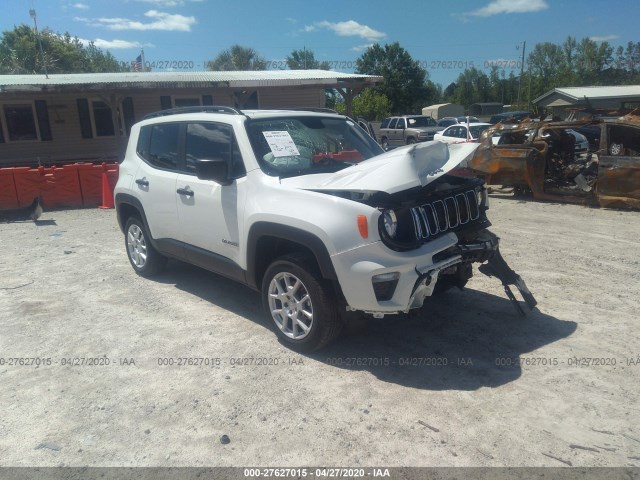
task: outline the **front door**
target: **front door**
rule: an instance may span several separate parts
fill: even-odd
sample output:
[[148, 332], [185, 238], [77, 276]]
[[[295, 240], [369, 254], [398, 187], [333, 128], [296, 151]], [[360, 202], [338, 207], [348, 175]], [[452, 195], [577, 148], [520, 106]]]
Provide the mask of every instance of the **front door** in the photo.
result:
[[597, 197], [602, 206], [616, 206], [625, 205], [640, 209], [640, 150], [640, 128], [628, 125], [610, 124], [605, 124], [600, 144], [603, 149], [598, 157]]
[[[176, 184], [179, 195], [177, 207], [182, 239], [187, 249], [187, 254], [195, 263], [202, 264], [208, 261], [237, 265], [241, 264], [239, 256], [240, 236], [238, 219], [243, 210], [246, 181], [243, 163], [230, 125], [210, 122], [194, 122], [186, 125], [185, 158], [184, 172], [178, 174]], [[231, 184], [223, 186], [211, 180], [199, 180], [196, 175], [196, 160], [220, 158], [228, 162], [230, 172], [234, 180]], [[217, 265], [215, 270], [221, 269]]]

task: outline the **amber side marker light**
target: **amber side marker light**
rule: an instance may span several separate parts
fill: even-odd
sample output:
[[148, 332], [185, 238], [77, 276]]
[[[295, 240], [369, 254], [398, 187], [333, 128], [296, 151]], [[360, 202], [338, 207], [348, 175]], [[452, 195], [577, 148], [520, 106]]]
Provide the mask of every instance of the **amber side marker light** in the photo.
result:
[[360, 234], [362, 238], [368, 238], [368, 226], [367, 217], [364, 215], [358, 215], [357, 220], [358, 229]]

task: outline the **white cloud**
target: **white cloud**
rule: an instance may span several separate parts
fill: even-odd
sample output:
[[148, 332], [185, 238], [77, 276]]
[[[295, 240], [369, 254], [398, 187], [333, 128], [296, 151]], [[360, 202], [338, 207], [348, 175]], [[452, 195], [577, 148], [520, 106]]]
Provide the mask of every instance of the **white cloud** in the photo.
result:
[[601, 42], [614, 40], [620, 38], [620, 36], [619, 35], [611, 34], [612, 35], [594, 36], [589, 37], [589, 39], [595, 42]]
[[[96, 47], [103, 49], [124, 49], [135, 48], [152, 47], [155, 45], [148, 43], [143, 43], [136, 41], [130, 41], [117, 39], [109, 40], [102, 39], [97, 37], [93, 42]], [[83, 45], [89, 45], [91, 40], [78, 38]]]
[[549, 6], [545, 0], [494, 0], [478, 10], [466, 13], [469, 15], [483, 17], [507, 13], [526, 13], [542, 11], [549, 8]]
[[319, 28], [324, 28], [334, 31], [339, 36], [356, 36], [371, 41], [377, 41], [387, 36], [386, 33], [375, 30], [368, 26], [360, 24], [353, 20], [344, 21], [344, 22], [333, 22], [323, 21], [310, 25], [304, 27], [303, 31], [310, 32], [317, 30]]
[[87, 10], [90, 8], [87, 4], [81, 3], [75, 3], [71, 5], [71, 6], [77, 9], [83, 10]]
[[106, 18], [88, 19], [80, 17], [75, 17], [76, 20], [88, 22], [94, 26], [106, 28], [110, 30], [153, 30], [176, 31], [191, 31], [191, 26], [196, 23], [195, 17], [176, 14], [171, 14], [154, 10], [149, 10], [144, 15], [153, 21], [146, 23], [126, 18]]
[[366, 44], [355, 46], [351, 48], [351, 51], [357, 52], [361, 52], [366, 50], [374, 45], [375, 44], [369, 43], [371, 44]]

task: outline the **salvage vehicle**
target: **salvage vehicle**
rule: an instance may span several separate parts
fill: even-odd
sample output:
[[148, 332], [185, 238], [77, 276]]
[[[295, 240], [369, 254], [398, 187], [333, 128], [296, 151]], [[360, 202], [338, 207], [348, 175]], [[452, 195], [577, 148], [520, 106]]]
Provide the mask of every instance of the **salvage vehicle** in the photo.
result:
[[385, 153], [375, 140], [347, 116], [322, 112], [249, 110], [210, 106], [167, 110], [153, 114], [133, 126], [114, 194], [119, 225], [124, 234], [124, 247], [134, 271], [145, 278], [161, 272], [169, 256], [197, 265], [260, 291], [265, 315], [283, 343], [297, 350], [313, 350], [330, 343], [349, 322], [419, 309], [427, 296], [454, 287], [462, 288], [472, 276], [472, 263], [481, 263], [480, 271], [501, 280], [506, 293], [519, 311], [523, 311], [509, 285], [517, 287], [529, 309], [537, 304], [523, 281], [505, 262], [499, 251], [499, 239], [489, 231], [487, 194], [481, 179], [449, 174], [459, 163], [471, 155], [478, 144], [447, 145], [438, 141], [411, 145]]
[[[480, 146], [467, 165], [480, 175], [488, 184], [514, 188], [515, 194], [532, 194], [535, 199], [562, 201], [607, 207], [640, 208], [640, 111], [636, 111], [614, 120], [605, 120], [557, 122], [524, 121], [518, 124], [499, 124], [483, 133]], [[584, 130], [585, 125], [592, 129], [599, 128], [599, 142], [596, 152], [583, 153], [586, 140], [581, 140], [582, 145], [577, 149], [576, 143], [577, 129]], [[500, 142], [495, 142], [496, 133], [500, 134]]]

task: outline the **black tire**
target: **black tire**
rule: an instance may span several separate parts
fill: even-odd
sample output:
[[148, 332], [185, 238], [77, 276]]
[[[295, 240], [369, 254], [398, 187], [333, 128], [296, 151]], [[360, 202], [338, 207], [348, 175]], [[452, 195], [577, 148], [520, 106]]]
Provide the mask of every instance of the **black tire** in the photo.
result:
[[384, 136], [381, 140], [381, 147], [386, 151], [387, 151], [389, 146], [388, 139], [385, 137]]
[[[143, 222], [136, 216], [131, 216], [127, 221], [125, 227], [125, 247], [128, 258], [135, 272], [144, 277], [149, 277], [160, 273], [166, 267], [167, 258], [158, 253], [151, 243], [150, 239], [150, 235]], [[146, 259], [143, 260], [139, 255], [146, 252]]]
[[[301, 351], [311, 351], [316, 350], [328, 344], [340, 334], [343, 326], [338, 312], [336, 299], [331, 287], [322, 278], [314, 261], [309, 256], [301, 254], [291, 254], [276, 259], [266, 270], [262, 283], [262, 291], [263, 308], [269, 322], [283, 344], [294, 350]], [[277, 289], [277, 282], [281, 288], [289, 280], [294, 282], [295, 291], [292, 296], [283, 300], [269, 296], [273, 281], [273, 288]], [[310, 329], [306, 332], [300, 328], [298, 322], [294, 323], [291, 314], [303, 319], [302, 323]], [[290, 308], [290, 315], [273, 314], [270, 299], [273, 303], [274, 311]], [[296, 295], [304, 294], [305, 290], [309, 299], [303, 302]], [[308, 320], [308, 316], [303, 313], [303, 308], [305, 313], [311, 313], [311, 322], [307, 325], [303, 320]], [[294, 307], [292, 300], [297, 301]]]
[[417, 142], [416, 141], [415, 138], [411, 137], [410, 136], [407, 140], [407, 145], [413, 144]]

